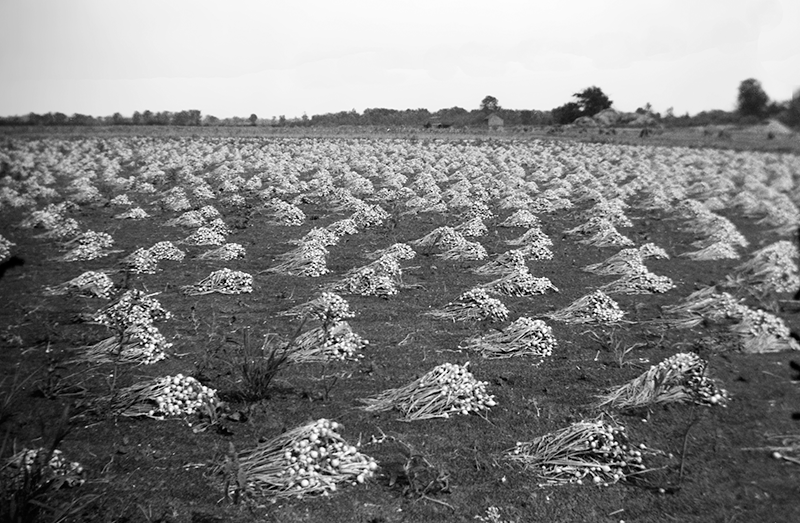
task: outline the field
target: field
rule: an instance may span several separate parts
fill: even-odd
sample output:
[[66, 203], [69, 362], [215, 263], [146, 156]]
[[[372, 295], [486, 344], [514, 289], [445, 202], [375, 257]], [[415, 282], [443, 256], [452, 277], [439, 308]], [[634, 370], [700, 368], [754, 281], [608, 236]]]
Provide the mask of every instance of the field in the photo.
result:
[[[363, 522], [800, 521], [800, 389], [790, 360], [799, 361], [798, 248], [800, 157], [785, 152], [613, 143], [507, 136], [332, 136], [28, 135], [11, 133], [0, 144], [0, 415], [3, 503], [0, 519], [125, 522], [320, 521]], [[279, 442], [320, 419], [330, 420], [344, 443], [335, 461], [314, 449], [319, 468], [290, 473], [305, 478], [284, 489], [293, 457], [317, 440], [306, 433], [269, 457], [269, 473], [247, 467]], [[146, 396], [144, 385], [180, 373], [213, 390], [197, 397], [197, 409], [164, 404], [165, 390]], [[446, 382], [425, 380], [434, 369], [460, 372], [462, 389], [445, 394]], [[636, 382], [645, 386], [628, 405], [599, 398]], [[661, 365], [666, 359], [691, 352], [697, 367]], [[600, 445], [564, 432], [581, 427], [598, 432]], [[18, 461], [24, 449], [44, 449], [27, 469]], [[64, 467], [48, 466], [53, 448], [64, 454]], [[316, 495], [313, 486], [335, 482], [337, 487]], [[387, 410], [364, 408], [388, 396]], [[404, 404], [403, 390], [415, 393], [416, 405]]]

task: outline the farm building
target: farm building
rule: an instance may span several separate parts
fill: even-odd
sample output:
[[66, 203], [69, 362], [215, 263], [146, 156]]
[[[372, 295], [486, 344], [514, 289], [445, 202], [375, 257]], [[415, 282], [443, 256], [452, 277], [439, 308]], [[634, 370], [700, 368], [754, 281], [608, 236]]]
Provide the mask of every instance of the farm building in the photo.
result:
[[764, 132], [765, 132], [769, 135], [776, 136], [789, 135], [794, 134], [793, 130], [780, 122], [774, 119], [770, 119], [764, 128]]
[[495, 114], [490, 114], [485, 120], [490, 130], [496, 130], [503, 129], [504, 123], [503, 119]]

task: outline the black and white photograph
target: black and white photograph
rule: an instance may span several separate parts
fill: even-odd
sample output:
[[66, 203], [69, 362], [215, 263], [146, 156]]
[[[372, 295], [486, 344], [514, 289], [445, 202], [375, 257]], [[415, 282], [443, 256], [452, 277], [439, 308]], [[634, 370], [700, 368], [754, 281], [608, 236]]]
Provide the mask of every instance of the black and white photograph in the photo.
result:
[[415, 0], [0, 0], [0, 522], [17, 523], [705, 523], [800, 522], [800, 2], [793, 0], [591, 0], [537, 1]]

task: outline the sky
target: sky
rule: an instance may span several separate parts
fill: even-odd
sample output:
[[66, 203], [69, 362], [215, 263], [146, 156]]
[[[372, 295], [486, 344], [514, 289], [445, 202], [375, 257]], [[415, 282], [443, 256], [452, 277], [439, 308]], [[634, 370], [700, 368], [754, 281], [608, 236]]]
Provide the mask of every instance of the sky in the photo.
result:
[[788, 100], [800, 86], [800, 1], [796, 0], [422, 0], [226, 0], [0, 0], [0, 116], [53, 112], [106, 116], [118, 112], [128, 117], [135, 111], [177, 111], [193, 109], [219, 117], [293, 117], [370, 108], [439, 110], [456, 106], [476, 110], [485, 96], [494, 96], [503, 108], [549, 110], [572, 100], [572, 94], [598, 85], [620, 111], [631, 111], [648, 103], [659, 113], [672, 107], [676, 115], [715, 109], [734, 110], [740, 82], [751, 77], [760, 81], [770, 100]]

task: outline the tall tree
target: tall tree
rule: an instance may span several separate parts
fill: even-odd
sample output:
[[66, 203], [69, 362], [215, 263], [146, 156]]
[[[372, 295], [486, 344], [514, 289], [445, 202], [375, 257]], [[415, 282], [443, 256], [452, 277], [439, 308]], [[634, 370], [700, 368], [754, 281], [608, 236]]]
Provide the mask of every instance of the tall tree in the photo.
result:
[[788, 103], [787, 109], [782, 118], [783, 122], [792, 127], [800, 128], [800, 88], [793, 93], [793, 97]]
[[758, 80], [751, 78], [741, 82], [739, 88], [737, 111], [743, 116], [754, 116], [758, 117], [763, 116], [766, 110], [769, 99]]
[[611, 107], [613, 103], [603, 92], [599, 87], [591, 86], [578, 93], [572, 94], [577, 100], [577, 104], [581, 110], [582, 116], [593, 116], [603, 110]]
[[250, 123], [252, 126], [256, 126], [258, 119], [257, 115], [254, 113], [250, 115], [250, 116], [248, 119]]
[[495, 112], [501, 109], [497, 98], [488, 94], [481, 102], [480, 106], [480, 110], [486, 113], [490, 113]]
[[568, 102], [568, 103], [556, 108], [551, 111], [553, 119], [557, 124], [570, 124], [576, 119], [582, 116], [583, 112], [578, 103], [572, 102]]

